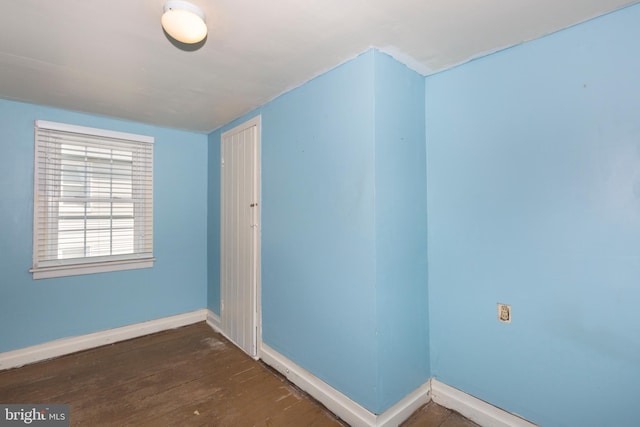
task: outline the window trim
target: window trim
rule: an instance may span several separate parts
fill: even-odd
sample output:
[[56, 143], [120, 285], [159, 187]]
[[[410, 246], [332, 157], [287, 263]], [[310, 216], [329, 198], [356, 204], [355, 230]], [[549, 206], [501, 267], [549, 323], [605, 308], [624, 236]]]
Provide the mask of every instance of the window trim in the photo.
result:
[[[33, 274], [33, 280], [41, 279], [117, 271], [147, 268], [153, 267], [155, 260], [153, 253], [153, 236], [151, 236], [151, 253], [139, 253], [78, 258], [71, 262], [67, 259], [51, 260], [38, 260], [38, 252], [40, 248], [38, 220], [41, 213], [42, 205], [38, 205], [39, 201], [39, 192], [38, 187], [40, 180], [38, 164], [40, 160], [38, 151], [34, 151], [33, 233], [33, 264], [29, 272]], [[40, 120], [36, 120], [34, 128], [34, 149], [38, 149], [37, 128], [55, 131], [68, 132], [87, 135], [92, 137], [118, 139], [138, 143], [154, 144], [154, 137], [142, 135], [74, 125]], [[152, 203], [153, 197], [153, 148], [151, 144], [151, 154], [150, 171], [151, 181], [150, 190]], [[139, 214], [134, 217], [134, 222], [140, 221]], [[151, 225], [153, 222], [153, 208], [151, 208]]]
[[41, 279], [81, 275], [116, 271], [120, 271], [136, 269], [150, 268], [154, 266], [155, 258], [151, 257], [138, 260], [105, 261], [99, 262], [83, 263], [44, 267], [32, 268], [29, 270], [33, 275], [33, 279], [37, 280]]

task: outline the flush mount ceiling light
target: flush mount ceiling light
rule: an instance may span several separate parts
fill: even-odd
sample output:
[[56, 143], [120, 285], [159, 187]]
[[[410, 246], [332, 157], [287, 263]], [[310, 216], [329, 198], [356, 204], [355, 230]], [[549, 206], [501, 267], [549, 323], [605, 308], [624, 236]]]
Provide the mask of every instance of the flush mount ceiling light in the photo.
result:
[[205, 16], [202, 10], [196, 6], [186, 1], [175, 0], [166, 2], [161, 22], [164, 29], [171, 37], [180, 42], [188, 44], [193, 44], [201, 41], [207, 36], [207, 29], [205, 21]]

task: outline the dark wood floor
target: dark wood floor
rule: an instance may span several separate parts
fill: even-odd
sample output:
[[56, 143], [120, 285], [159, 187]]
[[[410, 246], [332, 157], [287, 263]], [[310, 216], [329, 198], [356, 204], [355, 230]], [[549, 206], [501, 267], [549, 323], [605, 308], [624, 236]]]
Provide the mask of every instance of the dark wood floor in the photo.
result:
[[[250, 358], [203, 322], [193, 325], [77, 353], [11, 370], [0, 371], [0, 403], [70, 403], [70, 425], [201, 426], [342, 426], [346, 425], [325, 408], [265, 365]], [[474, 425], [457, 414], [431, 403], [416, 412], [403, 426], [418, 426], [465, 427]]]
[[411, 417], [402, 424], [402, 427], [479, 427], [477, 424], [467, 419], [460, 414], [456, 412], [440, 406], [433, 402], [430, 402], [416, 411]]

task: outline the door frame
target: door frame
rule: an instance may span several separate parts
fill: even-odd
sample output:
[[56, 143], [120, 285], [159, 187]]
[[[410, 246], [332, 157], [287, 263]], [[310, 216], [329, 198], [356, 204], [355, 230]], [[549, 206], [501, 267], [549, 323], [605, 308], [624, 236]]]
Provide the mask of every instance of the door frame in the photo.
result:
[[[258, 203], [256, 214], [256, 221], [257, 227], [254, 244], [255, 258], [254, 275], [255, 273], [254, 288], [254, 297], [255, 303], [253, 319], [253, 328], [255, 328], [255, 355], [249, 355], [256, 360], [260, 358], [262, 346], [261, 273], [261, 245], [262, 191], [261, 160], [261, 114], [258, 115], [222, 133], [220, 139], [220, 153], [221, 157], [220, 170], [220, 218], [222, 219], [222, 154], [222, 143], [225, 137], [230, 134], [234, 134], [255, 126], [255, 136], [256, 140], [255, 149], [255, 162], [254, 166], [255, 180]], [[224, 323], [222, 319], [223, 314], [222, 309], [222, 261], [220, 258], [220, 271], [221, 321], [221, 327]], [[220, 239], [220, 256], [222, 257], [223, 250], [222, 245], [222, 239]], [[222, 220], [220, 226], [220, 237], [222, 237]], [[226, 331], [222, 330], [223, 333], [226, 337]]]

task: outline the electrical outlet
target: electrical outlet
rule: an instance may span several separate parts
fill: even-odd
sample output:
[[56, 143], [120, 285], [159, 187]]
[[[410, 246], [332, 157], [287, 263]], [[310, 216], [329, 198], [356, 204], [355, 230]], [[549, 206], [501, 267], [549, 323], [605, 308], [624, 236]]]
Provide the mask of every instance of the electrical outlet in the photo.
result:
[[511, 323], [511, 306], [507, 304], [499, 303], [498, 304], [498, 319], [500, 322], [507, 323]]

